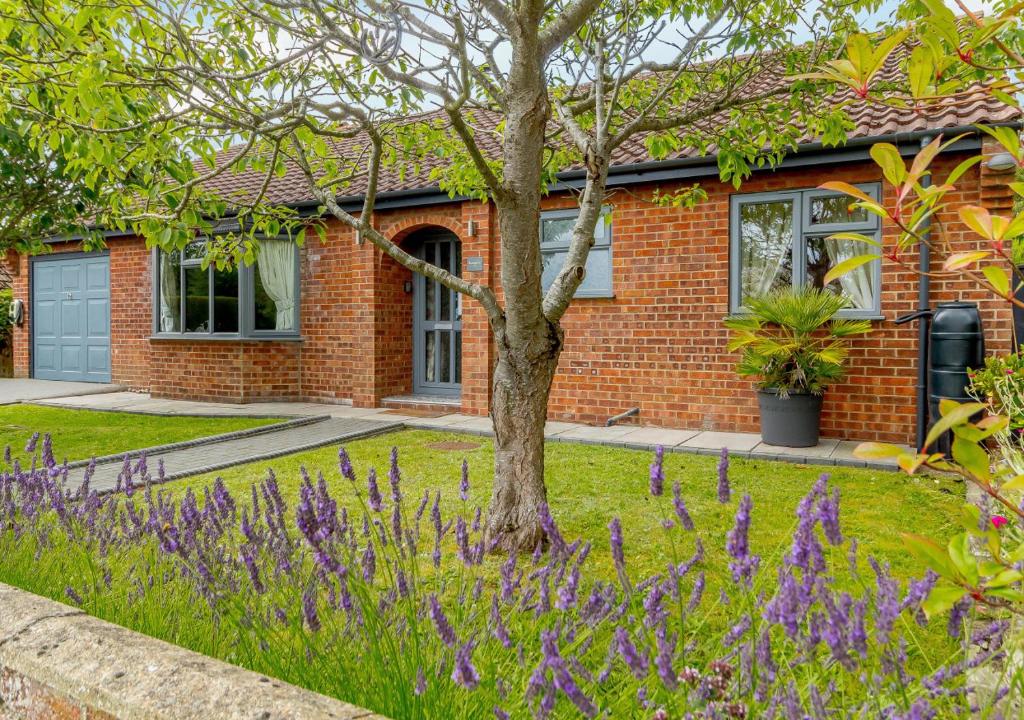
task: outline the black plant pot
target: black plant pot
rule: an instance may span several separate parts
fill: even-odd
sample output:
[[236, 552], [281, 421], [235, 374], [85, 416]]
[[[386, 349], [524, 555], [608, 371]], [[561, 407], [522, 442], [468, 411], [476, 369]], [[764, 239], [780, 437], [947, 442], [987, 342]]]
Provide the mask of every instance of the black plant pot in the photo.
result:
[[786, 397], [782, 397], [774, 390], [760, 390], [758, 394], [760, 410], [761, 437], [765, 444], [789, 447], [810, 447], [818, 444], [822, 403], [822, 396], [792, 392]]

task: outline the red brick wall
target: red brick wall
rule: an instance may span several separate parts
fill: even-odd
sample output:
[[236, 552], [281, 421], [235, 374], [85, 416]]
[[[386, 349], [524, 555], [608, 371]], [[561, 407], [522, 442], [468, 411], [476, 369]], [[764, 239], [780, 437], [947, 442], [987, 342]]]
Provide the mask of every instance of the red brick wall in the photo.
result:
[[297, 400], [301, 398], [300, 364], [302, 356], [302, 342], [204, 340], [150, 340], [151, 393], [157, 397], [229, 402], [248, 402], [272, 399], [281, 400]]
[[[656, 207], [650, 201], [655, 184], [616, 189], [607, 200], [612, 207], [614, 299], [578, 299], [565, 316], [566, 344], [550, 401], [551, 418], [596, 423], [632, 407], [640, 407], [639, 424], [754, 433], [759, 427], [753, 384], [737, 378], [722, 321], [728, 311], [730, 185], [706, 180], [707, 201], [692, 210]], [[310, 241], [302, 251], [301, 343], [150, 341], [150, 259], [141, 242], [115, 240], [110, 243], [114, 326], [114, 380], [164, 396], [240, 401], [271, 398], [347, 402], [366, 407], [378, 406], [383, 398], [411, 391], [411, 296], [403, 289], [411, 274], [367, 243], [357, 243], [349, 229], [332, 222], [325, 243]], [[917, 327], [891, 322], [916, 306], [917, 278], [910, 270], [885, 261], [882, 282], [882, 314], [871, 335], [854, 340], [847, 381], [828, 390], [822, 428], [826, 436], [907, 442], [913, 435]], [[486, 203], [468, 202], [380, 212], [375, 220], [383, 233], [401, 243], [412, 243], [417, 230], [433, 226], [447, 227], [461, 239], [464, 276], [499, 289], [500, 257], [494, 208]], [[474, 300], [463, 301], [463, 413], [486, 414], [495, 355], [485, 314]], [[760, 173], [742, 185], [742, 192], [811, 188], [827, 180], [874, 182], [881, 178], [871, 162]], [[933, 280], [933, 303], [956, 299], [979, 300], [983, 306], [990, 350], [1009, 349], [1009, 309], [966, 280]], [[962, 180], [953, 204], [980, 203], [1005, 211], [1007, 199], [995, 180], [976, 168]], [[15, 337], [15, 368], [22, 376], [28, 372], [27, 332], [23, 328]], [[970, 237], [951, 212], [942, 218], [942, 233], [955, 243]], [[14, 279], [17, 296], [27, 298], [25, 261]], [[574, 198], [565, 195], [546, 198], [546, 208], [572, 207]], [[938, 162], [939, 178], [959, 159], [951, 157]], [[482, 271], [465, 271], [470, 256], [482, 259]], [[893, 194], [887, 190], [883, 201], [892, 204]], [[917, 266], [913, 252], [904, 262]]]
[[[565, 316], [566, 343], [549, 406], [553, 418], [594, 423], [632, 407], [640, 407], [639, 423], [696, 429], [757, 432], [758, 414], [752, 383], [735, 377], [736, 355], [726, 350], [728, 334], [721, 322], [728, 312], [729, 260], [729, 197], [735, 192], [730, 184], [703, 182], [709, 199], [691, 211], [655, 207], [647, 201], [655, 186], [634, 186], [614, 193], [608, 201], [614, 207], [613, 226], [614, 300], [577, 300]], [[917, 358], [915, 324], [896, 326], [892, 320], [916, 308], [917, 275], [890, 262], [883, 262], [881, 309], [886, 320], [874, 322], [872, 334], [853, 340], [847, 380], [827, 392], [822, 423], [824, 436], [903, 442], [912, 439]], [[858, 183], [880, 181], [880, 173], [872, 163], [855, 164], [759, 174], [742, 185], [741, 193], [814, 187], [830, 179]], [[966, 280], [934, 280], [932, 303], [960, 299], [982, 302], [989, 350], [1009, 350], [1009, 312], [1007, 306]], [[977, 204], [982, 201], [977, 172], [965, 178], [949, 200], [956, 204]], [[959, 249], [971, 236], [952, 212], [942, 216], [942, 231]], [[935, 166], [940, 178], [961, 158], [945, 158]], [[883, 199], [889, 205], [896, 200], [888, 188]], [[916, 252], [904, 260], [916, 268]], [[550, 206], [564, 206], [566, 201], [552, 198]]]

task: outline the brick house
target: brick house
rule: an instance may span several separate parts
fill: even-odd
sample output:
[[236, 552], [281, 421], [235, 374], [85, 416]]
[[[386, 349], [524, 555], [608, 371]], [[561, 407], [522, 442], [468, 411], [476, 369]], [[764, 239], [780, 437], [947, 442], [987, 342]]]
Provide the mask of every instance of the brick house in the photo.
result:
[[[484, 310], [412, 274], [332, 220], [326, 244], [312, 239], [302, 249], [269, 240], [254, 267], [220, 273], [200, 268], [196, 253], [162, 255], [133, 236], [110, 236], [106, 252], [87, 255], [73, 242], [54, 242], [52, 254], [12, 258], [14, 295], [26, 301], [26, 322], [15, 330], [15, 376], [111, 381], [161, 397], [243, 403], [260, 400], [307, 400], [375, 407], [433, 406], [486, 415], [494, 359]], [[828, 233], [848, 228], [881, 233], [873, 219], [848, 213], [846, 200], [814, 190], [823, 181], [843, 179], [893, 202], [867, 152], [871, 143], [889, 140], [910, 157], [930, 135], [968, 133], [935, 163], [940, 176], [984, 143], [970, 123], [1012, 121], [1004, 106], [979, 91], [977, 98], [930, 119], [910, 111], [861, 107], [847, 145], [829, 150], [809, 138], [775, 170], [759, 170], [737, 190], [718, 180], [714, 157], [680, 157], [653, 163], [638, 144], [617, 157], [610, 179], [609, 215], [601, 226], [580, 295], [563, 320], [567, 340], [550, 398], [550, 418], [598, 424], [630, 408], [639, 408], [639, 424], [721, 431], [757, 431], [759, 414], [750, 382], [737, 379], [722, 320], [746, 295], [786, 282], [818, 282], [833, 263], [856, 250], [823, 239]], [[857, 306], [850, 312], [873, 319], [874, 333], [854, 341], [847, 380], [827, 392], [823, 418], [824, 436], [906, 442], [913, 437], [918, 330], [892, 321], [917, 307], [917, 275], [890, 262], [858, 272], [836, 286]], [[494, 207], [474, 200], [451, 199], [422, 175], [403, 178], [384, 174], [378, 206], [377, 226], [396, 243], [500, 291], [499, 254]], [[962, 298], [981, 302], [990, 350], [1009, 348], [1009, 310], [964, 280], [932, 282], [932, 303]], [[567, 171], [546, 199], [541, 220], [545, 255], [554, 274], [561, 257], [564, 223], [573, 216], [575, 172]], [[1004, 178], [982, 163], [960, 181], [954, 204], [981, 204], [1004, 212], [1011, 201], [996, 187]], [[693, 210], [661, 207], [650, 201], [655, 190], [665, 192], [697, 182], [707, 191], [707, 200]], [[297, 172], [272, 183], [271, 199], [297, 207], [314, 205]], [[245, 192], [257, 178], [225, 173], [217, 181], [223, 193]], [[951, 239], [969, 236], [952, 210], [941, 221]], [[349, 197], [346, 207], [359, 208], [359, 197]]]

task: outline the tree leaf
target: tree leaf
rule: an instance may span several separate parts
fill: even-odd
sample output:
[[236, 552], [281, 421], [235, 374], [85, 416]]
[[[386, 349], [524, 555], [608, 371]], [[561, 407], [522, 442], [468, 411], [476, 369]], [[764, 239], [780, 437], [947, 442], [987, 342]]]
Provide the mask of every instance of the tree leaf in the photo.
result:
[[826, 286], [834, 280], [863, 265], [879, 259], [882, 256], [870, 254], [866, 254], [848, 258], [833, 267], [827, 272], [821, 283]]
[[971, 586], [976, 585], [979, 581], [979, 576], [977, 560], [970, 548], [970, 536], [966, 533], [962, 533], [953, 537], [950, 541], [947, 548], [950, 559], [954, 568]]
[[946, 431], [950, 429], [955, 425], [967, 422], [975, 414], [986, 408], [985, 404], [976, 402], [959, 404], [954, 402], [954, 406], [949, 408], [948, 412], [944, 412], [938, 421], [934, 423], [927, 436], [924, 447], [929, 447]]
[[981, 269], [983, 274], [999, 295], [1006, 297], [1010, 295], [1010, 282], [1008, 274], [1004, 268], [994, 265], [988, 265]]
[[922, 609], [929, 618], [945, 613], [968, 593], [964, 588], [950, 585], [936, 585], [931, 591], [928, 597], [922, 603]]

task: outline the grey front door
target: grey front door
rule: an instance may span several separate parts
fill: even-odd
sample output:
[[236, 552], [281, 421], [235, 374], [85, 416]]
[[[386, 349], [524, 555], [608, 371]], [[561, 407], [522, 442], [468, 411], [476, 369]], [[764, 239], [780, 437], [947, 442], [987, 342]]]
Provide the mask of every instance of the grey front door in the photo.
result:
[[[450, 396], [460, 393], [462, 357], [461, 295], [417, 273], [414, 278], [413, 309], [414, 393]], [[458, 276], [461, 266], [461, 249], [459, 239], [453, 234], [446, 231], [425, 236], [419, 251], [419, 257]]]
[[68, 258], [37, 259], [33, 261], [31, 278], [32, 294], [30, 317], [33, 341], [32, 346], [33, 376], [40, 379], [107, 382], [111, 380], [110, 345], [110, 292], [109, 257], [105, 255], [77, 256]]

